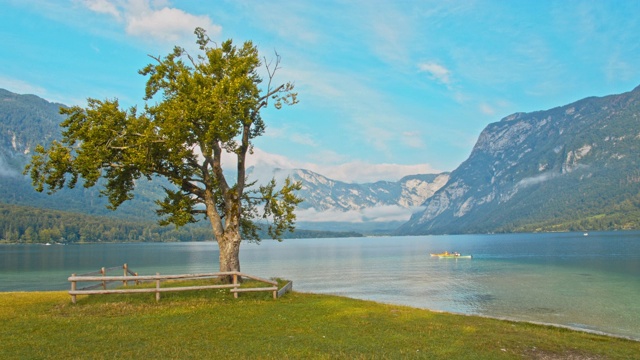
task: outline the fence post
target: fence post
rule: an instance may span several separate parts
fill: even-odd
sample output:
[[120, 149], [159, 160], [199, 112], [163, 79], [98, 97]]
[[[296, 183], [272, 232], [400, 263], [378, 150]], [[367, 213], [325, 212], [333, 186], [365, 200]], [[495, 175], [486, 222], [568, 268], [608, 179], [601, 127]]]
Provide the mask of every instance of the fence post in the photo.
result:
[[[71, 282], [71, 291], [74, 292], [75, 292], [76, 288], [76, 282], [75, 280]], [[77, 295], [73, 294], [71, 296], [72, 303], [75, 304], [76, 304], [76, 296]], [[77, 275], [74, 273], [73, 272], [72, 277], [74, 277]]]
[[[123, 265], [123, 269], [124, 277], [127, 277], [128, 273], [128, 267], [126, 263]], [[123, 280], [123, 286], [127, 287], [126, 286], [128, 285], [128, 281], [127, 280]]]
[[156, 280], [156, 301], [158, 302], [160, 299], [160, 293], [159, 288], [160, 290], [160, 284], [159, 273], [158, 271], [155, 275], [159, 277]]
[[[236, 289], [237, 291], [238, 285], [238, 277], [237, 273], [234, 273], [233, 276], [233, 281], [234, 289]], [[234, 292], [234, 298], [238, 298], [238, 292]]]
[[[106, 272], [104, 267], [101, 268], [101, 273], [103, 277], [105, 276]], [[104, 290], [106, 290], [107, 286], [106, 285], [106, 281], [103, 281], [102, 284]]]

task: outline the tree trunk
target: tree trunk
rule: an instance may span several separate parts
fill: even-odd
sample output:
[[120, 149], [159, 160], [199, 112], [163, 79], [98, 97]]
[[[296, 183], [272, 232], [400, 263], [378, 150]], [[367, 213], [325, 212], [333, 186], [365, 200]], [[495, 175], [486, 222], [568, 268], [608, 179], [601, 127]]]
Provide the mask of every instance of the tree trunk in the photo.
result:
[[[205, 203], [207, 214], [211, 224], [214, 236], [219, 246], [219, 256], [220, 272], [240, 271], [239, 253], [241, 238], [239, 222], [237, 217], [227, 216], [225, 222], [223, 222], [217, 211], [213, 194], [207, 191]], [[229, 284], [233, 282], [233, 275], [219, 277], [221, 282]]]
[[[220, 272], [240, 271], [239, 250], [240, 250], [241, 238], [239, 232], [234, 232], [230, 233], [226, 232], [218, 241], [219, 249], [219, 254]], [[230, 276], [221, 276], [220, 280], [224, 283], [233, 283], [233, 276], [229, 275]]]

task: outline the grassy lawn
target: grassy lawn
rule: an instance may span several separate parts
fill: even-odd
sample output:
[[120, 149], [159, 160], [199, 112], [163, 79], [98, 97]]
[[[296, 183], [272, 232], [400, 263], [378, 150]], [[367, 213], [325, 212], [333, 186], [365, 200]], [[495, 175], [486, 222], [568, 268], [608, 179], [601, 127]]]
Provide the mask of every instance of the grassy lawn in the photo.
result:
[[69, 295], [65, 292], [32, 292], [0, 293], [0, 359], [35, 359], [42, 358], [79, 359], [124, 358], [213, 359], [227, 358], [244, 359], [299, 359], [304, 358], [327, 359], [381, 359], [390, 358], [466, 359], [637, 359], [640, 355], [640, 342], [602, 336], [552, 327], [443, 313], [332, 296], [292, 292], [277, 300], [271, 299], [271, 293], [244, 293], [236, 300], [228, 290], [205, 290], [179, 293], [163, 293], [161, 301], [156, 304], [154, 294], [80, 296], [76, 305], [71, 304]]

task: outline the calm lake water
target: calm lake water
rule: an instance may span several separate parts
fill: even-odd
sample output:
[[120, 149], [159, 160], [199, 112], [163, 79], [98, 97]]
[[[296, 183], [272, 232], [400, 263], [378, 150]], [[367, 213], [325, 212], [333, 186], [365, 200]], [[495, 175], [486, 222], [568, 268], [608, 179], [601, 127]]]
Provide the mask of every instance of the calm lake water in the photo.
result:
[[[264, 241], [260, 244], [246, 243], [241, 246], [242, 272], [263, 277], [279, 277], [293, 280], [296, 291], [342, 295], [349, 297], [435, 310], [555, 324], [640, 339], [640, 232], [607, 232], [584, 235], [579, 233], [392, 237], [288, 240], [282, 242]], [[132, 270], [142, 274], [168, 274], [214, 272], [218, 270], [218, 249], [214, 242], [200, 243], [163, 243], [60, 245], [0, 245], [0, 291], [64, 290], [70, 287], [66, 279], [72, 273], [83, 273], [127, 263]], [[441, 259], [429, 257], [430, 252], [454, 251], [473, 255], [473, 259]]]

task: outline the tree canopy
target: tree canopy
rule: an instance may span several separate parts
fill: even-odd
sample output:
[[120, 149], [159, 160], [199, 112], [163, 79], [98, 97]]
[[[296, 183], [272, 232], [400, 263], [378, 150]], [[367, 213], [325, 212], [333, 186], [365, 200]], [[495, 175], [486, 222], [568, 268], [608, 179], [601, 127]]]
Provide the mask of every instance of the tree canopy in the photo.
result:
[[[264, 133], [265, 125], [260, 111], [271, 104], [277, 108], [298, 103], [292, 82], [274, 85], [274, 77], [280, 65], [280, 56], [271, 62], [261, 61], [256, 47], [250, 41], [237, 48], [230, 39], [218, 46], [210, 40], [203, 29], [197, 28], [195, 32], [200, 52], [195, 58], [183, 48], [177, 47], [165, 57], [151, 57], [154, 61], [139, 71], [147, 79], [144, 110], [136, 108], [121, 109], [117, 99], [98, 100], [89, 98], [85, 108], [76, 106], [59, 110], [68, 117], [61, 124], [63, 131], [62, 141], [53, 141], [47, 149], [40, 145], [25, 170], [31, 177], [36, 190], [53, 192], [66, 186], [74, 187], [82, 177], [84, 187], [93, 187], [103, 178], [101, 193], [108, 198], [112, 210], [132, 198], [137, 179], [144, 177], [148, 179], [164, 178], [172, 185], [164, 187], [166, 197], [157, 201], [160, 223], [180, 226], [206, 218], [210, 221], [214, 235], [220, 247], [220, 271], [240, 270], [238, 254], [241, 238], [258, 240], [256, 221], [267, 221], [270, 236], [279, 240], [284, 231], [294, 229], [296, 205], [302, 201], [295, 194], [301, 184], [286, 179], [279, 189], [274, 180], [260, 187], [247, 180], [246, 159], [253, 149], [252, 140]], [[225, 153], [236, 157], [234, 178], [228, 178], [223, 169], [223, 157]], [[268, 78], [265, 83], [257, 71], [263, 65]]]

